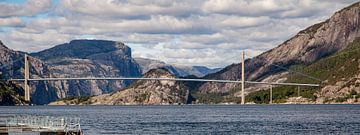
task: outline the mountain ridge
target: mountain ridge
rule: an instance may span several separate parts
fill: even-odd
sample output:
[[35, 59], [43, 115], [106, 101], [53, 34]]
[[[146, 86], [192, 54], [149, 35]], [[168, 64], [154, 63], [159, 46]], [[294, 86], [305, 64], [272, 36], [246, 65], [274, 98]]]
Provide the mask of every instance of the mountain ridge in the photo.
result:
[[203, 66], [186, 66], [178, 65], [168, 64], [162, 61], [145, 58], [135, 58], [135, 59], [140, 66], [143, 74], [147, 72], [152, 69], [160, 68], [164, 68], [168, 69], [171, 73], [179, 77], [184, 77], [194, 75], [198, 77], [202, 77], [208, 74], [213, 73], [214, 73], [220, 70], [222, 68], [211, 68], [213, 69]]
[[[184, 104], [191, 103], [192, 99], [188, 88], [181, 82], [162, 80], [138, 80], [133, 83], [128, 87], [122, 90], [117, 91], [110, 94], [105, 94], [97, 96], [86, 98], [78, 98], [67, 100], [61, 100], [50, 103], [49, 105], [78, 105], [78, 104], [82, 105], [86, 104], [87, 105], [153, 105], [176, 104]], [[146, 73], [143, 77], [146, 78], [176, 78], [170, 71], [165, 68], [161, 68], [157, 69], [152, 69]]]
[[[295, 65], [299, 63], [304, 63], [309, 64], [317, 60], [332, 54], [343, 49], [356, 38], [360, 36], [359, 27], [360, 29], [359, 22], [360, 4], [359, 2], [337, 12], [327, 20], [313, 25], [301, 31], [291, 38], [274, 48], [244, 62], [246, 71], [245, 75], [247, 80], [265, 80], [275, 75], [285, 74], [277, 78], [272, 78], [272, 81], [277, 81], [287, 77], [284, 76], [287, 72], [272, 65], [275, 64], [285, 67], [290, 67], [291, 65]], [[216, 73], [205, 76], [204, 78], [224, 79], [231, 80], [239, 80], [241, 76], [240, 68], [241, 64], [233, 64], [224, 68], [223, 70]], [[234, 88], [238, 87], [238, 85], [232, 84], [223, 84], [205, 83], [194, 89], [197, 89], [204, 93], [213, 92], [227, 92]]]

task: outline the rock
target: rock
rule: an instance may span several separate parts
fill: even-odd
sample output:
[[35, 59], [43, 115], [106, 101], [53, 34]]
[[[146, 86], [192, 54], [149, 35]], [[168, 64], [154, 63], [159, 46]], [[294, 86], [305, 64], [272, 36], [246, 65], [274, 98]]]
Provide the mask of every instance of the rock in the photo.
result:
[[288, 98], [285, 104], [314, 104], [314, 102], [310, 102], [311, 100], [307, 98], [301, 97], [291, 97], [289, 98]]
[[[48, 73], [50, 73], [52, 77], [58, 78], [85, 77], [139, 77], [141, 74], [139, 66], [131, 56], [131, 49], [127, 46], [120, 42], [101, 40], [74, 40], [69, 43], [62, 44], [46, 50], [37, 53], [33, 53], [32, 56], [36, 57], [44, 61], [48, 66]], [[56, 89], [58, 98], [64, 98], [70, 96], [89, 96], [109, 93], [127, 87], [132, 81], [116, 81], [100, 80], [98, 81], [90, 80], [88, 81], [64, 81], [50, 82], [50, 85]]]
[[[101, 95], [90, 98], [89, 102], [94, 105], [137, 105], [141, 104], [143, 105], [147, 105], [174, 104], [185, 104], [190, 102], [191, 98], [189, 98], [190, 94], [189, 93], [189, 89], [181, 82], [170, 81], [164, 80], [160, 81], [152, 80], [138, 80], [129, 86], [129, 88], [109, 94]], [[175, 78], [175, 76], [170, 73], [167, 69], [161, 68], [163, 69], [153, 69], [144, 75], [145, 78]]]
[[[30, 70], [31, 78], [36, 78], [49, 77], [53, 78], [66, 77], [137, 77], [141, 76], [141, 72], [139, 66], [131, 56], [131, 49], [122, 43], [120, 42], [101, 40], [75, 40], [68, 43], [62, 44], [40, 52], [31, 54], [29, 58], [31, 63]], [[33, 104], [46, 104], [57, 99], [72, 96], [86, 96], [103, 94], [112, 92], [127, 87], [132, 81], [73, 81], [43, 81], [31, 82], [31, 99]], [[4, 73], [3, 78], [23, 78], [23, 70], [24, 64], [23, 59], [24, 53], [11, 50], [2, 44], [0, 44], [0, 65], [11, 65], [0, 69]], [[23, 85], [20, 81], [19, 85]]]
[[214, 73], [222, 69], [220, 68], [216, 68], [212, 69], [204, 66], [184, 66], [167, 64], [164, 62], [157, 60], [148, 59], [144, 58], [135, 58], [136, 62], [139, 63], [140, 66], [142, 70], [142, 73], [145, 73], [152, 69], [162, 68], [166, 68], [167, 69], [174, 75], [180, 77], [184, 77], [192, 75], [199, 77], [202, 77], [208, 74]]
[[29, 104], [24, 100], [24, 92], [22, 88], [17, 85], [14, 84], [10, 82], [0, 82], [0, 106], [4, 106], [21, 105], [25, 105]]

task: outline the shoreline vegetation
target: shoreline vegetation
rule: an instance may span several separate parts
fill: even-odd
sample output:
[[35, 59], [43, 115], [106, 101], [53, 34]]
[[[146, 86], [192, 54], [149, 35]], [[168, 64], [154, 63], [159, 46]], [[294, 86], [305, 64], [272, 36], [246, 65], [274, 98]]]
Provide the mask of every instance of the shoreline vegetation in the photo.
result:
[[[317, 104], [319, 105], [324, 104], [360, 104], [360, 99], [356, 99], [350, 98], [347, 100], [343, 102], [331, 102], [321, 103], [313, 101], [307, 101], [306, 98], [300, 97], [291, 97], [285, 102], [275, 102], [271, 104], [267, 103], [263, 103], [247, 102], [246, 105], [277, 105], [296, 104], [310, 104], [308, 105]], [[75, 106], [79, 105], [82, 106], [82, 105], [86, 106], [91, 105], [89, 106], [96, 105], [108, 105], [112, 106], [112, 105], [113, 104], [101, 104], [91, 103], [91, 96], [84, 96], [80, 97], [70, 97], [62, 99], [49, 103], [48, 105], [53, 106], [58, 106], [56, 105], [65, 106]], [[190, 104], [176, 103], [167, 103], [151, 104], [135, 103], [113, 105], [113, 106], [125, 106], [130, 105], [130, 106], [135, 105], [145, 106], [150, 105], [241, 105], [240, 103], [232, 102], [222, 102], [218, 103], [194, 103]]]

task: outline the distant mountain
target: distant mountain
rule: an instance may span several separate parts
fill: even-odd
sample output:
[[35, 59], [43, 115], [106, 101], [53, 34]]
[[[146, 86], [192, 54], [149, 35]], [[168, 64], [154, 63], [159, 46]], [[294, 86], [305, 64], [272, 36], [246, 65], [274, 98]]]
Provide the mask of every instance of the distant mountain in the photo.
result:
[[[146, 105], [153, 104], [151, 105], [168, 104], [185, 104], [191, 102], [192, 98], [189, 94], [189, 90], [182, 82], [170, 81], [162, 80], [164, 81], [146, 80], [139, 80], [131, 84], [128, 88], [110, 94], [106, 94], [92, 97], [88, 98], [74, 98], [61, 100], [54, 102], [50, 103], [50, 105], [58, 105], [81, 104], [104, 105]], [[152, 69], [146, 73], [143, 77], [148, 78], [175, 78], [175, 76], [171, 74], [168, 70], [164, 68], [158, 69]]]
[[152, 69], [155, 69], [167, 66], [171, 66], [169, 65], [164, 62], [157, 60], [142, 58], [134, 58], [135, 60], [139, 65], [141, 69], [142, 74], [144, 74]]
[[216, 68], [212, 69], [204, 66], [187, 66], [175, 65], [167, 64], [164, 62], [157, 60], [148, 59], [144, 58], [135, 58], [136, 62], [139, 63], [140, 66], [142, 70], [142, 73], [145, 73], [151, 69], [164, 68], [168, 69], [171, 73], [179, 77], [184, 77], [194, 75], [198, 77], [202, 77], [208, 74], [214, 73], [222, 69], [220, 68]]
[[[322, 59], [329, 57], [333, 57], [333, 55], [349, 47], [351, 42], [353, 42], [356, 38], [360, 37], [360, 3], [358, 2], [337, 12], [327, 20], [309, 27], [301, 31], [293, 37], [278, 46], [255, 57], [245, 61], [246, 73], [245, 71], [246, 80], [259, 81], [282, 81], [291, 82], [289, 81], [299, 82], [299, 80], [289, 80], [292, 74], [290, 74], [285, 70], [274, 65], [278, 65], [288, 68], [295, 68], [298, 66], [305, 66], [310, 65]], [[216, 73], [207, 75], [203, 78], [213, 79], [240, 80], [241, 76], [241, 64], [233, 64]], [[225, 93], [233, 91], [234, 89], [238, 89], [238, 85], [234, 84], [214, 83], [204, 83], [197, 85], [196, 90], [201, 93]], [[252, 90], [256, 90], [253, 86], [247, 85], [247, 93], [252, 92]], [[311, 83], [327, 83], [314, 80], [311, 80]], [[320, 73], [315, 73], [311, 75], [317, 76]], [[338, 72], [336, 71], [330, 70], [325, 72]], [[259, 86], [254, 86], [259, 88], [258, 90], [263, 88]], [[330, 78], [322, 78], [326, 80], [332, 78], [329, 76]], [[348, 59], [344, 59], [346, 62]], [[322, 91], [327, 88], [323, 88]]]

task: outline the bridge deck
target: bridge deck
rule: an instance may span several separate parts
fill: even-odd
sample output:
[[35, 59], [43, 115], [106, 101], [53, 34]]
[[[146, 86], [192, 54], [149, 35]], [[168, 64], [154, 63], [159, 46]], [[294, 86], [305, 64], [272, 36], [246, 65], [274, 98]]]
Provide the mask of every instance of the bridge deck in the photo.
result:
[[[144, 78], [124, 77], [86, 77], [84, 78], [38, 78], [28, 79], [28, 81], [52, 81], [71, 80], [157, 80], [180, 81], [184, 81], [203, 82], [210, 82], [229, 83], [241, 83], [241, 81], [235, 80], [222, 80], [202, 79], [195, 79], [175, 78]], [[245, 81], [245, 83], [252, 84], [260, 84], [275, 85], [279, 85], [298, 86], [303, 86], [318, 87], [321, 85], [317, 84], [313, 84], [297, 83], [289, 83], [269, 82], [263, 82], [249, 81]], [[25, 79], [5, 79], [3, 80], [12, 81], [25, 81]]]

